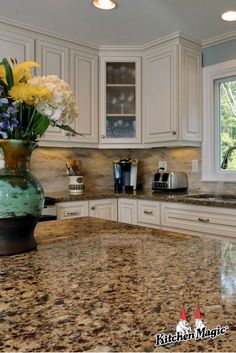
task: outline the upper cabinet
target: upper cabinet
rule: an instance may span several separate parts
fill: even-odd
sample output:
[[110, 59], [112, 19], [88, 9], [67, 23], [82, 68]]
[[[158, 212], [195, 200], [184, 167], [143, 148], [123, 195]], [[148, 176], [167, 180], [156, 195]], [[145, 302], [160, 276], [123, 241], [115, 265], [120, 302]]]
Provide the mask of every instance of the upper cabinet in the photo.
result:
[[56, 75], [62, 79], [69, 83], [77, 99], [79, 110], [78, 118], [72, 122], [71, 127], [82, 135], [78, 135], [53, 127], [49, 127], [40, 141], [40, 145], [52, 145], [53, 140], [55, 146], [59, 142], [58, 146], [62, 145], [71, 147], [73, 146], [85, 146], [98, 143], [98, 104], [97, 100], [98, 88], [98, 55], [94, 54], [92, 50], [83, 51], [79, 45], [69, 47], [65, 41], [55, 40], [50, 42], [50, 38], [46, 40], [36, 40], [36, 60], [41, 66], [37, 73], [41, 75]]
[[177, 37], [146, 50], [143, 59], [143, 142], [151, 147], [160, 146], [174, 146], [181, 145], [196, 146], [200, 144], [201, 140], [202, 103], [201, 96], [201, 46], [178, 36]]
[[177, 33], [139, 47], [98, 47], [69, 40], [5, 24], [0, 24], [0, 52], [7, 57], [16, 57], [19, 62], [26, 60], [36, 60], [41, 66], [36, 73], [40, 75], [56, 75], [68, 82], [77, 99], [79, 109], [78, 118], [72, 122], [71, 127], [84, 136], [73, 135], [69, 132], [51, 127], [46, 132], [40, 140], [40, 145], [45, 146], [119, 148], [138, 148], [180, 146], [199, 146], [201, 142], [202, 118], [202, 71], [201, 67], [202, 47], [196, 42]]
[[[36, 40], [36, 53], [35, 57], [36, 61], [40, 64], [40, 68], [37, 69], [37, 74], [42, 76], [45, 75], [56, 75], [62, 79], [68, 82], [69, 74], [69, 50], [65, 45], [58, 43], [54, 43], [57, 41], [52, 41], [48, 40]], [[49, 126], [49, 127], [41, 139], [41, 146], [44, 141], [51, 141], [66, 142], [68, 139], [67, 132], [58, 128]]]
[[100, 65], [100, 142], [101, 146], [108, 145], [112, 147], [120, 146], [124, 146], [141, 143], [141, 62], [139, 57], [101, 57]]

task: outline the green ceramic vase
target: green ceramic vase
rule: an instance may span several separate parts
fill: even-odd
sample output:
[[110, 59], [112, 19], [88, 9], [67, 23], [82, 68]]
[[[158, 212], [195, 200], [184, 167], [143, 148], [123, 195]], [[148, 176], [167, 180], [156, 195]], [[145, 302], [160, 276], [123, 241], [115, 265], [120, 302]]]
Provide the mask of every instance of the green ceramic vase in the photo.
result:
[[37, 145], [36, 143], [22, 140], [8, 140], [0, 139], [0, 255], [11, 255], [32, 250], [38, 246], [34, 236], [34, 231], [44, 204], [44, 195], [42, 185], [32, 175], [29, 170], [30, 159], [32, 152]]

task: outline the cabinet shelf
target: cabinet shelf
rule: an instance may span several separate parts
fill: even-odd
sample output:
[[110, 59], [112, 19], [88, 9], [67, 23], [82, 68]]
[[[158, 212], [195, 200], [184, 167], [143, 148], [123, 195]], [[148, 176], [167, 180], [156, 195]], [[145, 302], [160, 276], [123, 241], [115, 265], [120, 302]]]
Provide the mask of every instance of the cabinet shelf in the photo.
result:
[[136, 114], [106, 114], [107, 117], [135, 117]]
[[108, 84], [105, 86], [110, 87], [135, 87], [135, 84]]

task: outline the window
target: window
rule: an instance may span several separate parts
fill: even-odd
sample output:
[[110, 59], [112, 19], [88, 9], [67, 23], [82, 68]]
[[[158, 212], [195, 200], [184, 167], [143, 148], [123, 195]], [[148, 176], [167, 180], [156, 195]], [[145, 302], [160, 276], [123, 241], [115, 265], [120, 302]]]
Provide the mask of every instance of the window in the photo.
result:
[[215, 100], [215, 117], [217, 125], [219, 129], [219, 144], [220, 166], [223, 169], [232, 170], [236, 170], [236, 104], [236, 76], [216, 80], [214, 84]]
[[236, 60], [225, 62], [219, 64], [210, 66], [203, 69], [203, 130], [202, 163], [202, 177], [203, 181], [213, 181], [236, 182]]

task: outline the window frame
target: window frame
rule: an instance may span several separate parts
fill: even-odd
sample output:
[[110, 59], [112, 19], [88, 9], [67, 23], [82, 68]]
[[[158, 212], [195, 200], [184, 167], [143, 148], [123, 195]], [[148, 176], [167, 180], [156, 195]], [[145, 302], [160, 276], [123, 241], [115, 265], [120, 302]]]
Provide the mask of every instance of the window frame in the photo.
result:
[[215, 89], [215, 81], [236, 75], [236, 59], [213, 65], [203, 68], [203, 132], [202, 155], [202, 181], [231, 182], [236, 182], [236, 171], [221, 170], [220, 165], [220, 142], [219, 140], [220, 136], [219, 113], [216, 120], [216, 101], [217, 99]]

